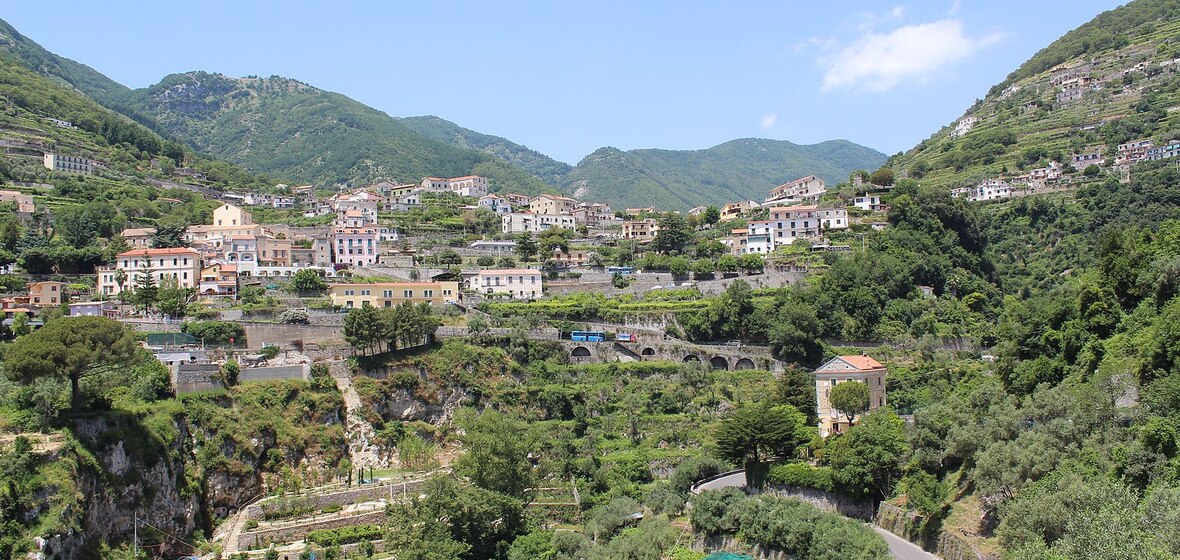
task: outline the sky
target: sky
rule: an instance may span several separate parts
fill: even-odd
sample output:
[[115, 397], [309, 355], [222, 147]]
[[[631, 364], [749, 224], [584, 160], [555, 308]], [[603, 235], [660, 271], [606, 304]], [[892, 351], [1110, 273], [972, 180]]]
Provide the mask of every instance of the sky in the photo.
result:
[[346, 95], [394, 116], [437, 115], [479, 132], [499, 135], [572, 165], [599, 147], [702, 149], [737, 138], [761, 137], [807, 144], [842, 138], [891, 154], [906, 150], [953, 121], [1011, 71], [1064, 33], [1123, 3], [1115, 0], [928, 0], [894, 3], [853, 0], [748, 2], [567, 0], [550, 1], [322, 2], [251, 0], [188, 2], [112, 2], [57, 1], [51, 11], [36, 2], [14, 2], [0, 9], [0, 17], [50, 51], [88, 65], [130, 88], [148, 87], [170, 73], [201, 70], [235, 76], [284, 76]]

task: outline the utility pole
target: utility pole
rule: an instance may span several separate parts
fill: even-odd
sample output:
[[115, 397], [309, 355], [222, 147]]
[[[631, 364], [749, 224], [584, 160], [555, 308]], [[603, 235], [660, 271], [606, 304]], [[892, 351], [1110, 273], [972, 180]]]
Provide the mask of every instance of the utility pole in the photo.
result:
[[137, 507], [133, 512], [133, 558], [138, 560], [138, 543], [137, 528], [138, 524], [137, 515]]

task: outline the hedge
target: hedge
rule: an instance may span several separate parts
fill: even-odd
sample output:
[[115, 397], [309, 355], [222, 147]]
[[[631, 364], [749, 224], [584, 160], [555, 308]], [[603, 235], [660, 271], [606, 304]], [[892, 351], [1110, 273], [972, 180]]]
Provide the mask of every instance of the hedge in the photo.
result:
[[802, 463], [791, 463], [783, 465], [776, 465], [770, 468], [767, 478], [768, 483], [781, 485], [807, 487], [828, 492], [835, 490], [833, 470], [829, 467], [815, 467]]
[[312, 531], [307, 535], [307, 540], [324, 547], [339, 545], [350, 544], [362, 541], [368, 541], [383, 538], [383, 529], [377, 524], [362, 525]]

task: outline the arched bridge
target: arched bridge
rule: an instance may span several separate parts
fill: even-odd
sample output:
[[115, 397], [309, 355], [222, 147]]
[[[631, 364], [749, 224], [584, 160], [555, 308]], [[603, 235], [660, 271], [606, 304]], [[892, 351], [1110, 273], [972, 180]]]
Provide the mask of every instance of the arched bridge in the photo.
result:
[[761, 369], [777, 372], [782, 370], [783, 363], [771, 356], [768, 349], [760, 347], [742, 347], [722, 345], [700, 345], [673, 339], [642, 336], [631, 342], [608, 341], [604, 342], [587, 342], [562, 340], [561, 344], [567, 349], [571, 363], [598, 363], [652, 361], [669, 361], [704, 364], [715, 370]]

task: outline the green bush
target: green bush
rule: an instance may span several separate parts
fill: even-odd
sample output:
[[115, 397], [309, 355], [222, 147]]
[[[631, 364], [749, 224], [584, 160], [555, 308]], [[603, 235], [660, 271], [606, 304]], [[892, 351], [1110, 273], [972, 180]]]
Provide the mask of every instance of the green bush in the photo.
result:
[[834, 490], [833, 473], [831, 467], [814, 467], [801, 463], [793, 463], [789, 464], [772, 466], [768, 474], [768, 483], [811, 488], [829, 492]]
[[384, 531], [379, 525], [369, 524], [334, 529], [316, 530], [308, 534], [307, 540], [321, 546], [334, 546], [372, 540], [382, 538]]
[[327, 514], [336, 513], [342, 510], [343, 506], [339, 503], [333, 502], [322, 508], [321, 512]]

